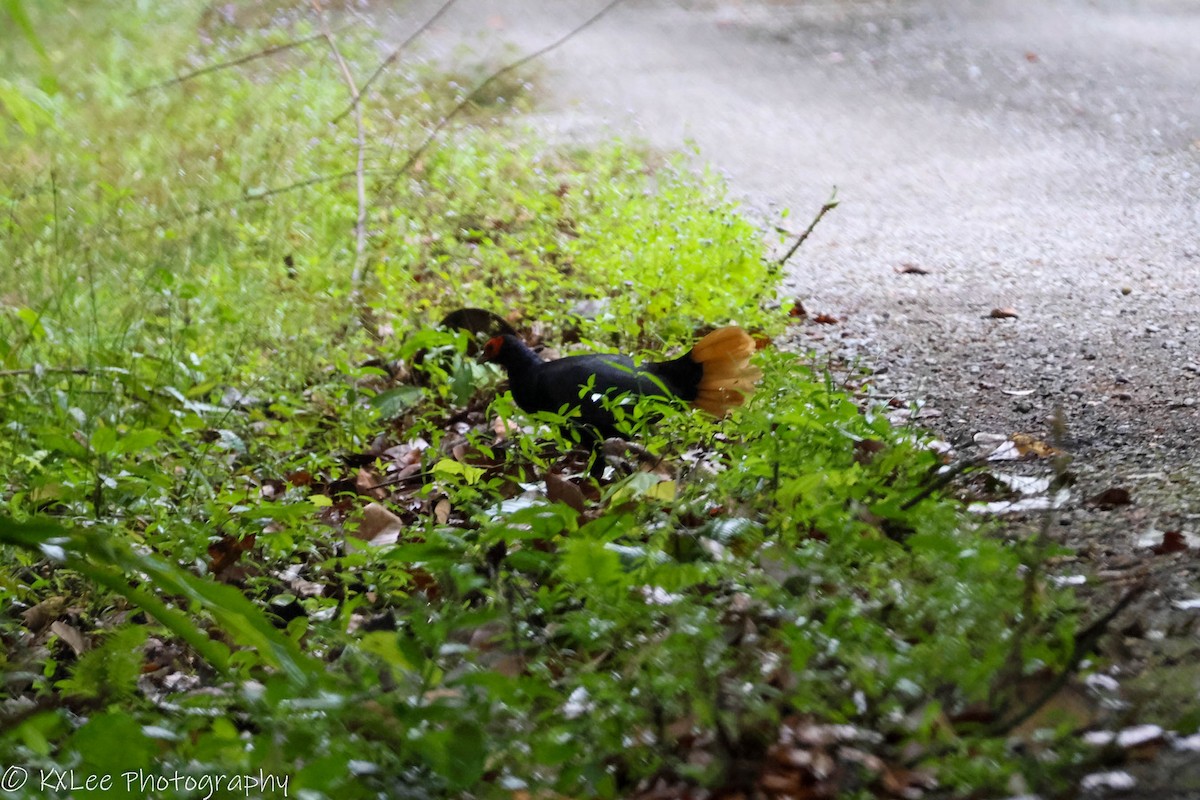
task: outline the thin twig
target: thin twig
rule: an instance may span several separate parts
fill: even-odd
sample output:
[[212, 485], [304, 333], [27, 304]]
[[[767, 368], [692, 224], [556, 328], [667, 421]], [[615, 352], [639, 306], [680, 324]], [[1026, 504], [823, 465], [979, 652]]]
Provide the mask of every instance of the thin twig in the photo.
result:
[[365, 132], [362, 111], [359, 102], [361, 95], [347, 63], [341, 53], [326, 20], [319, 0], [311, 0], [311, 4], [318, 17], [323, 34], [338, 65], [351, 97], [356, 126], [356, 146], [357, 156], [355, 172], [357, 195], [357, 214], [355, 228], [355, 259], [350, 279], [351, 287], [351, 303], [357, 308], [360, 295], [366, 248], [366, 231], [367, 209], [364, 168], [365, 162]]
[[[150, 222], [135, 226], [130, 226], [127, 230], [135, 232], [155, 229], [164, 225], [226, 210], [240, 204], [264, 200], [274, 196], [319, 184], [357, 176], [356, 169], [342, 172], [317, 176], [264, 190], [248, 190], [236, 198], [213, 204], [202, 204], [194, 208], [168, 216], [160, 217]], [[372, 174], [370, 170], [365, 174]]]
[[838, 206], [838, 201], [836, 200], [837, 190], [835, 185], [828, 201], [822, 206], [810, 223], [784, 255], [775, 262], [775, 268], [781, 268], [792, 257], [813, 231], [824, 215]]
[[12, 369], [0, 370], [0, 377], [36, 376], [39, 377], [44, 374], [49, 373], [62, 374], [85, 375], [92, 374], [95, 370], [84, 367], [42, 367], [40, 368]]
[[350, 105], [331, 120], [331, 124], [336, 124], [357, 108], [362, 96], [387, 67], [391, 65], [408, 46], [438, 20], [457, 0], [446, 0], [437, 11], [415, 30], [383, 60], [372, 74], [362, 85]]
[[413, 151], [395, 173], [397, 179], [403, 176], [426, 151], [443, 129], [456, 117], [488, 86], [503, 76], [556, 49], [604, 17], [624, 0], [610, 0], [600, 11], [554, 42], [500, 68], [477, 85], [454, 107], [438, 121], [422, 143]]
[[[170, 87], [216, 71], [232, 68], [294, 48], [308, 44], [325, 37], [324, 32], [304, 38], [273, 46], [247, 54], [232, 60], [209, 65], [162, 82], [142, 87], [128, 93], [131, 98], [151, 91]], [[339, 31], [343, 29], [350, 26], [343, 26]]]
[[1006, 720], [1001, 720], [991, 726], [989, 733], [996, 735], [1007, 734], [1034, 715], [1053, 697], [1064, 688], [1081, 663], [1096, 647], [1114, 618], [1149, 588], [1149, 581], [1143, 581], [1131, 589], [1107, 612], [1082, 631], [1075, 635], [1072, 649], [1067, 662], [1059, 672], [1032, 701], [1014, 716]]
[[[398, 179], [419, 159], [446, 125], [465, 108], [478, 93], [500, 77], [557, 48], [604, 16], [623, 0], [613, 0], [595, 15], [555, 42], [502, 68], [479, 84], [459, 104], [440, 120], [426, 139], [398, 170], [363, 170], [363, 175], [384, 174]], [[164, 217], [140, 226], [135, 226], [130, 230], [150, 230], [166, 224], [225, 210], [243, 203], [259, 201], [315, 185], [359, 176], [358, 169], [331, 174], [320, 175], [264, 190], [246, 191], [240, 197], [214, 204], [204, 204], [172, 216]], [[323, 33], [311, 37], [227, 62], [204, 68], [164, 83], [146, 87], [136, 92], [142, 92], [180, 82], [214, 70], [238, 65], [283, 49], [323, 38]], [[345, 28], [336, 28], [335, 33]]]
[[924, 485], [918, 493], [901, 504], [900, 509], [908, 510], [931, 496], [936, 492], [948, 486], [961, 475], [971, 470], [989, 464], [987, 456], [962, 460], [947, 466], [937, 465], [930, 480]]

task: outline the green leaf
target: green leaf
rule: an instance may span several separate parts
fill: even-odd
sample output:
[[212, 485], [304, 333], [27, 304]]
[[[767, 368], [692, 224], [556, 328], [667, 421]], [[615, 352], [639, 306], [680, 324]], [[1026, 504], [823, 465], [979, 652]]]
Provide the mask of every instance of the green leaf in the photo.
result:
[[31, 21], [26, 12], [22, 0], [3, 0], [3, 8], [22, 32], [27, 40], [44, 59], [47, 54], [37, 35]]
[[117, 441], [117, 434], [114, 428], [106, 425], [101, 425], [94, 430], [90, 440], [91, 448], [93, 452], [99, 455], [106, 455], [110, 453], [115, 449]]
[[292, 686], [299, 690], [322, 682], [324, 666], [305, 654], [236, 588], [195, 576], [156, 556], [137, 552], [118, 536], [104, 530], [73, 531], [47, 521], [19, 522], [0, 516], [0, 543], [19, 547], [64, 563], [85, 577], [121, 595], [153, 617], [185, 641], [219, 671], [226, 672], [229, 664], [229, 648], [210, 637], [191, 615], [169, 606], [142, 586], [151, 586], [169, 596], [179, 597], [204, 609], [247, 652], [281, 670]]
[[623, 572], [619, 554], [607, 548], [602, 542], [580, 538], [574, 538], [566, 541], [563, 546], [564, 552], [561, 564], [560, 573], [563, 580], [579, 584], [595, 583], [602, 585], [616, 584], [623, 581]]
[[0, 79], [0, 109], [8, 113], [27, 136], [33, 136], [41, 126], [53, 124], [54, 118], [50, 97], [42, 90]]
[[452, 376], [450, 385], [452, 400], [459, 405], [464, 405], [469, 401], [475, 390], [476, 383], [478, 382], [475, 370], [476, 365], [470, 362], [464, 361], [459, 363]]
[[375, 631], [362, 636], [358, 646], [365, 652], [370, 653], [380, 658], [392, 667], [405, 671], [413, 671], [416, 665], [411, 662], [401, 646], [401, 636], [395, 632], [389, 631]]
[[76, 460], [85, 461], [89, 459], [89, 451], [73, 436], [64, 434], [57, 430], [50, 428], [45, 428], [36, 430], [39, 440], [46, 449], [56, 451]]
[[115, 452], [123, 454], [137, 453], [148, 449], [155, 445], [163, 436], [163, 432], [159, 430], [144, 428], [131, 431], [125, 435], [116, 443]]
[[504, 520], [504, 525], [487, 532], [487, 541], [526, 539], [550, 539], [563, 533], [575, 530], [578, 526], [578, 512], [562, 503], [549, 503], [533, 505], [514, 512]]
[[71, 677], [58, 682], [57, 686], [68, 695], [85, 699], [100, 698], [110, 701], [120, 700], [133, 695], [140, 674], [141, 656], [139, 649], [147, 636], [146, 629], [137, 625], [120, 629], [108, 636], [100, 647], [83, 654], [73, 668]]
[[475, 485], [486, 473], [484, 469], [468, 465], [452, 459], [442, 459], [433, 466], [432, 471], [436, 474], [444, 477], [461, 476], [466, 485]]
[[641, 498], [669, 501], [674, 499], [675, 491], [675, 482], [665, 480], [660, 476], [651, 472], [635, 472], [628, 478], [613, 492], [609, 501], [613, 506]]
[[425, 393], [421, 388], [413, 386], [400, 386], [375, 395], [370, 401], [371, 406], [377, 410], [381, 419], [390, 420], [399, 416], [411, 408], [419, 402]]
[[17, 318], [24, 322], [31, 337], [35, 340], [43, 340], [46, 336], [46, 330], [43, 324], [42, 315], [31, 308], [25, 307], [16, 309], [15, 314]]
[[247, 451], [247, 446], [245, 442], [239, 435], [232, 431], [227, 429], [219, 429], [218, 434], [217, 446], [221, 449], [244, 455]]
[[[122, 711], [112, 711], [108, 713], [93, 714], [70, 738], [67, 743], [68, 748], [78, 754], [80, 760], [77, 769], [80, 774], [106, 775], [119, 775], [124, 772], [148, 769], [154, 765], [158, 745], [143, 733], [142, 727], [128, 714]], [[102, 797], [103, 793], [98, 791], [94, 796]]]
[[433, 328], [423, 328], [415, 331], [405, 339], [400, 351], [400, 357], [406, 359], [412, 359], [419, 351], [441, 347], [450, 347], [456, 350], [465, 350], [466, 334], [461, 331], [450, 331]]
[[467, 720], [462, 720], [453, 727], [451, 735], [452, 746], [449, 750], [448, 766], [450, 770], [447, 776], [450, 780], [451, 788], [464, 789], [472, 786], [480, 779], [484, 771], [488, 752], [483, 732], [479, 725]]

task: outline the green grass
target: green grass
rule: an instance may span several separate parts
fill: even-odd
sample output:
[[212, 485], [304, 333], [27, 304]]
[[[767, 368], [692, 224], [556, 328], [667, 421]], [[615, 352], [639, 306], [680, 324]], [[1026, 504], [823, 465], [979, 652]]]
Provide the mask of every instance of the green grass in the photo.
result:
[[[662, 465], [606, 484], [581, 512], [523, 486], [572, 465], [565, 436], [516, 412], [493, 372], [466, 355], [466, 337], [431, 330], [445, 310], [477, 305], [543, 328], [548, 340], [658, 353], [689, 341], [698, 326], [735, 321], [773, 334], [781, 327], [761, 238], [713, 179], [621, 142], [582, 152], [548, 147], [508, 113], [522, 98], [478, 107], [402, 175], [395, 170], [456, 97], [436, 74], [402, 63], [366, 101], [369, 208], [365, 309], [353, 305], [355, 186], [346, 176], [268, 194], [354, 165], [353, 121], [329, 125], [348, 100], [339, 72], [321, 43], [133, 96], [129, 92], [187, 70], [312, 33], [306, 18], [229, 26], [196, 2], [29, 6], [44, 59], [22, 38], [0, 44], [6, 83], [51, 109], [53, 119], [0, 118], [0, 513], [8, 564], [0, 573], [5, 672], [13, 692], [0, 742], [5, 763], [103, 773], [152, 768], [207, 775], [268, 771], [317, 796], [494, 796], [524, 787], [573, 795], [623, 795], [653, 777], [731, 787], [765, 759], [783, 721], [799, 717], [880, 732], [880, 757], [926, 766], [957, 791], [997, 791], [1015, 773], [1050, 788], [1074, 754], [1019, 756], [984, 730], [948, 721], [967, 708], [1007, 709], [1015, 677], [1065, 664], [1076, 619], [1071, 597], [1026, 579], [1045, 548], [1001, 543], [965, 520], [956, 502], [923, 490], [941, 464], [916, 432], [893, 429], [880, 412], [861, 408], [792, 354], [763, 353], [764, 384], [749, 407], [722, 423], [674, 412], [637, 435]], [[420, 471], [378, 499], [404, 521], [399, 542], [381, 548], [346, 543], [370, 501], [352, 488], [360, 467], [372, 481], [391, 474], [390, 449]], [[339, 35], [355, 75], [368, 75], [377, 57], [360, 31]], [[248, 546], [229, 572], [214, 577], [216, 562], [240, 540]], [[59, 630], [37, 626], [19, 612], [41, 603]], [[501, 441], [496, 418], [526, 426]], [[73, 629], [93, 648], [77, 656], [68, 640]]]

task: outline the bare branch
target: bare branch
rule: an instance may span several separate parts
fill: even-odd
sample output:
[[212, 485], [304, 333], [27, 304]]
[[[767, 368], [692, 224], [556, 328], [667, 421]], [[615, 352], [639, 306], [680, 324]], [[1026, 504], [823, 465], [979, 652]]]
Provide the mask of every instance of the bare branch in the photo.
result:
[[349, 106], [331, 120], [331, 124], [336, 124], [357, 108], [362, 96], [387, 67], [394, 63], [399, 56], [411, 43], [431, 26], [452, 7], [456, 0], [445, 0], [438, 10], [413, 32], [383, 60], [369, 78], [365, 81]]
[[426, 151], [443, 129], [469, 105], [484, 89], [503, 76], [516, 70], [528, 63], [553, 51], [601, 19], [623, 0], [611, 0], [598, 12], [557, 40], [521, 58], [502, 67], [478, 84], [454, 107], [438, 121], [422, 143], [413, 151], [395, 173], [396, 178], [402, 177]]
[[45, 374], [52, 373], [61, 374], [84, 375], [92, 374], [95, 370], [83, 367], [37, 367], [33, 368], [0, 370], [0, 377], [7, 377], [30, 376], [40, 377]]
[[151, 91], [170, 87], [210, 73], [238, 66], [294, 48], [308, 44], [325, 37], [325, 33], [321, 33], [297, 40], [269, 47], [237, 58], [232, 60], [209, 65], [169, 80], [139, 88], [129, 93], [130, 97], [138, 96]]
[[347, 63], [342, 55], [325, 17], [319, 0], [311, 0], [311, 4], [318, 17], [325, 39], [338, 65], [351, 97], [356, 126], [356, 167], [354, 173], [356, 179], [357, 201], [357, 214], [355, 228], [355, 259], [350, 281], [352, 302], [356, 305], [360, 291], [366, 251], [366, 231], [367, 209], [365, 182], [365, 132], [361, 106], [359, 102], [361, 95]]
[[1149, 581], [1142, 581], [1133, 587], [1115, 603], [1111, 609], [1075, 635], [1072, 649], [1064, 666], [1033, 700], [1009, 718], [999, 720], [990, 727], [989, 732], [993, 735], [1008, 734], [1039, 711], [1044, 705], [1066, 686], [1083, 661], [1098, 645], [1112, 622], [1120, 613], [1149, 588]]
[[[266, 200], [272, 197], [324, 183], [376, 174], [397, 178], [404, 174], [425, 152], [439, 133], [485, 88], [499, 78], [552, 51], [600, 19], [619, 4], [623, 0], [612, 0], [601, 10], [558, 40], [502, 68], [478, 84], [461, 102], [439, 121], [429, 135], [398, 170], [365, 169], [362, 159], [354, 170], [315, 176], [272, 188], [247, 190], [241, 196], [223, 202], [206, 204], [135, 227], [134, 230], [150, 230], [162, 225], [229, 209], [240, 204]], [[221, 64], [213, 65], [167, 82], [137, 90], [143, 92], [181, 82], [208, 72], [241, 64], [289, 48], [324, 38], [325, 34], [321, 33], [308, 38], [255, 53]], [[425, 29], [446, 9], [442, 8], [420, 30]], [[419, 29], [405, 41], [405, 45], [419, 34]], [[344, 26], [333, 29], [334, 34], [344, 30]], [[360, 156], [364, 156], [365, 144], [360, 149]], [[361, 100], [361, 88], [356, 95]]]
[[838, 206], [838, 202], [836, 198], [837, 190], [835, 185], [829, 199], [820, 209], [812, 221], [783, 256], [775, 262], [775, 269], [781, 268], [795, 253], [813, 231], [824, 215]]
[[139, 231], [152, 230], [164, 225], [226, 210], [241, 204], [265, 200], [274, 196], [287, 193], [319, 184], [342, 180], [357, 175], [355, 169], [341, 172], [324, 175], [320, 175], [272, 188], [246, 190], [241, 196], [221, 202], [199, 205], [193, 208], [170, 215], [162, 216], [150, 222], [128, 227], [125, 231]]

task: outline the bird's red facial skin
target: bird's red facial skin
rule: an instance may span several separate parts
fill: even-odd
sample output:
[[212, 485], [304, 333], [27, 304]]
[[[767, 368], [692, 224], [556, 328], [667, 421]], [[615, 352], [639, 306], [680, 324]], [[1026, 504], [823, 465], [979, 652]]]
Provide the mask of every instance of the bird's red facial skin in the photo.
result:
[[496, 336], [487, 341], [484, 347], [483, 353], [485, 360], [494, 360], [498, 358], [504, 345], [503, 337]]

